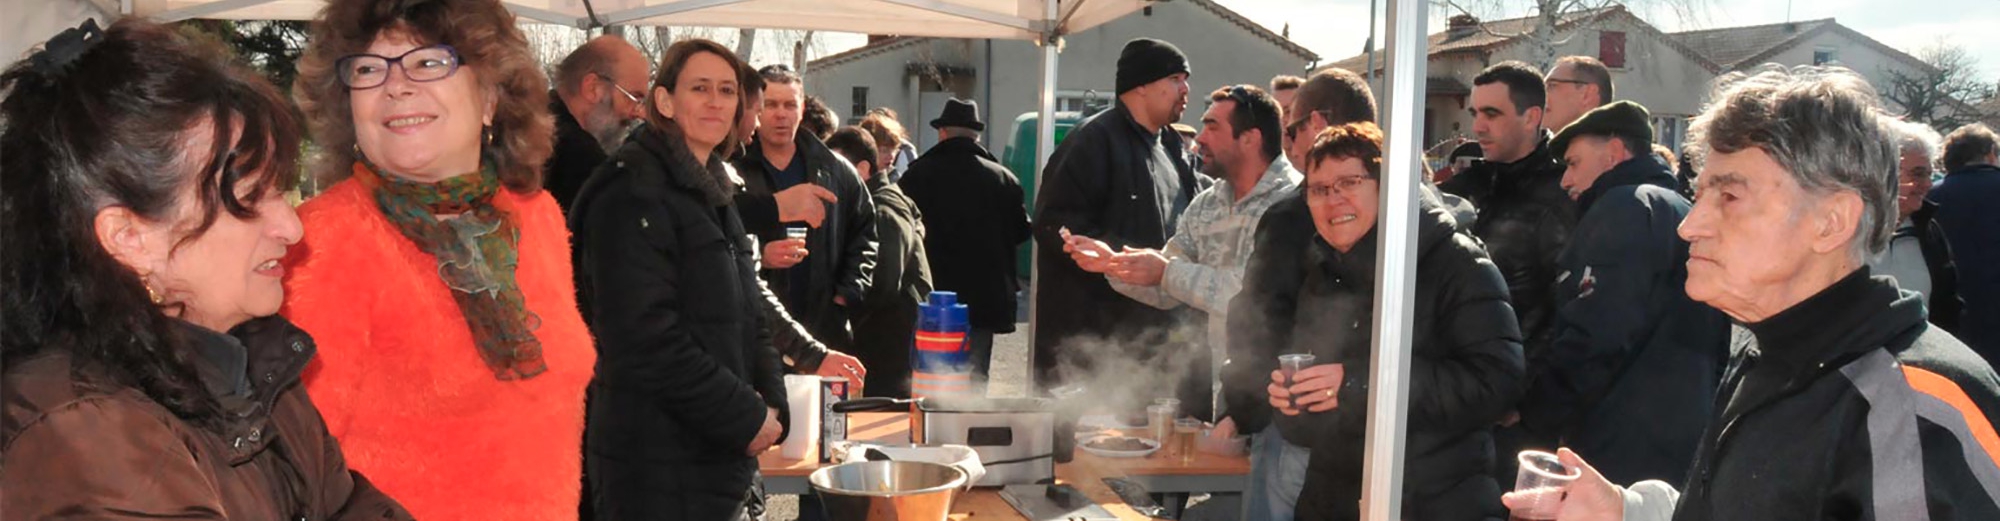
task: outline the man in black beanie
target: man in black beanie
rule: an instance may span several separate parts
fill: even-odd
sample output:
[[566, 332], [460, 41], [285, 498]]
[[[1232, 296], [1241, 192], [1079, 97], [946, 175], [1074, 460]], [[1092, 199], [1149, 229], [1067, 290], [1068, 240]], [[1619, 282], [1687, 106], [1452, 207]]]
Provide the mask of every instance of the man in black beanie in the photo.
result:
[[[1175, 231], [1178, 219], [1195, 193], [1203, 187], [1182, 153], [1182, 137], [1164, 129], [1180, 119], [1188, 101], [1190, 67], [1185, 54], [1168, 42], [1143, 38], [1128, 42], [1120, 55], [1116, 71], [1117, 105], [1080, 123], [1052, 153], [1035, 201], [1034, 237], [1041, 247], [1035, 262], [1040, 294], [1032, 306], [1035, 323], [1032, 347], [1036, 381], [1043, 390], [1087, 376], [1095, 360], [1135, 360], [1154, 368], [1172, 368], [1164, 377], [1180, 380], [1184, 415], [1208, 413], [1206, 350], [1194, 348], [1203, 337], [1201, 321], [1139, 303], [1114, 292], [1102, 274], [1112, 254], [1126, 248], [1160, 248]], [[1202, 359], [1188, 364], [1189, 356]]]

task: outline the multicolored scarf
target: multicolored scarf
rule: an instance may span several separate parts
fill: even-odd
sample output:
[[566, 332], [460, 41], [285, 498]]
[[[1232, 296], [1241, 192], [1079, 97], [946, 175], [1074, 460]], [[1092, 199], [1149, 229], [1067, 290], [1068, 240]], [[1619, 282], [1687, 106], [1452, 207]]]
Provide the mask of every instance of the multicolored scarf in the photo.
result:
[[540, 325], [539, 317], [528, 310], [516, 281], [518, 230], [508, 215], [493, 205], [493, 198], [502, 186], [492, 165], [483, 165], [479, 171], [430, 184], [417, 183], [380, 175], [364, 160], [356, 163], [353, 176], [370, 190], [383, 214], [406, 237], [438, 261], [438, 276], [449, 288], [467, 323], [480, 355], [499, 380], [529, 379], [546, 371], [540, 341], [532, 334]]

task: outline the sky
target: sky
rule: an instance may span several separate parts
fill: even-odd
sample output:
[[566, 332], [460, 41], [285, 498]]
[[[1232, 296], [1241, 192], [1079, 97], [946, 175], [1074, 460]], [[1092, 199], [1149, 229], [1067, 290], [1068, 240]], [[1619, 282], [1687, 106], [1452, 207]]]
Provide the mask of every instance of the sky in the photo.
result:
[[[1628, 0], [1629, 9], [1664, 31], [1671, 32], [1831, 18], [1874, 39], [1914, 55], [1917, 50], [1941, 40], [1965, 48], [1975, 57], [1980, 75], [1990, 81], [2000, 81], [2000, 36], [1992, 32], [2000, 27], [2000, 0]], [[1368, 35], [1369, 0], [1215, 0], [1225, 6], [1277, 32], [1291, 24], [1290, 38], [1320, 55], [1324, 64], [1360, 54]], [[1470, 4], [1507, 6], [1497, 13], [1474, 11], [1486, 20], [1525, 16], [1528, 0], [1473, 0]], [[824, 40], [822, 52], [829, 54], [866, 43], [861, 35], [838, 35]], [[1696, 12], [1685, 21], [1672, 11], [1670, 2], [1692, 2]], [[1442, 31], [1448, 13], [1433, 9], [1429, 16], [1430, 32]], [[1386, 31], [1378, 24], [1378, 43], [1387, 41]], [[1386, 18], [1386, 0], [1382, 0], [1382, 16]]]

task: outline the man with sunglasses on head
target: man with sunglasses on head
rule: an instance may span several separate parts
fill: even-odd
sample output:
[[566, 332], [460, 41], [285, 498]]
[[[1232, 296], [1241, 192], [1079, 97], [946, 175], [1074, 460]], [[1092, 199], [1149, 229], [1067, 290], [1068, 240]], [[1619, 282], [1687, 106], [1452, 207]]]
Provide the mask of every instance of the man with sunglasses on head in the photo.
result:
[[639, 95], [647, 90], [649, 67], [648, 59], [629, 42], [616, 35], [605, 35], [593, 39], [573, 51], [557, 67], [550, 108], [556, 119], [556, 140], [554, 152], [544, 166], [544, 185], [565, 212], [591, 172], [608, 159], [607, 151], [614, 150], [643, 115], [643, 100]]
[[[1255, 228], [1270, 207], [1296, 194], [1302, 176], [1280, 152], [1281, 111], [1274, 98], [1255, 86], [1237, 85], [1212, 92], [1197, 140], [1203, 173], [1217, 182], [1194, 196], [1176, 232], [1162, 249], [1129, 249], [1113, 256], [1106, 274], [1112, 288], [1130, 298], [1163, 310], [1185, 306], [1201, 311], [1208, 317], [1207, 355], [1216, 362], [1226, 358], [1228, 305], [1238, 292], [1252, 248]], [[1235, 434], [1235, 421], [1223, 417], [1217, 424], [1217, 436], [1225, 439]], [[1219, 370], [1206, 375], [1212, 400], [1220, 399]], [[1261, 494], [1246, 501], [1246, 508], [1263, 511]], [[1252, 519], [1265, 519], [1261, 514], [1253, 514]]]

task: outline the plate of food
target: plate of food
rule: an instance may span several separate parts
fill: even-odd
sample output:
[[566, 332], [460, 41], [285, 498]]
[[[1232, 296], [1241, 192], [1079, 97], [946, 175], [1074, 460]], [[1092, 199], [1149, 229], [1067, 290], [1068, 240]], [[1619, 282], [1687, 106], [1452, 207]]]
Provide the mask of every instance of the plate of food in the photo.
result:
[[1101, 457], [1114, 458], [1139, 458], [1148, 456], [1159, 449], [1160, 445], [1157, 441], [1138, 437], [1105, 435], [1090, 438], [1078, 444], [1078, 447], [1087, 452]]

